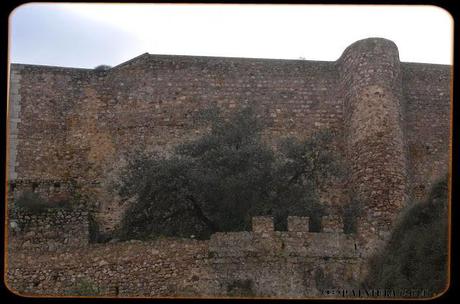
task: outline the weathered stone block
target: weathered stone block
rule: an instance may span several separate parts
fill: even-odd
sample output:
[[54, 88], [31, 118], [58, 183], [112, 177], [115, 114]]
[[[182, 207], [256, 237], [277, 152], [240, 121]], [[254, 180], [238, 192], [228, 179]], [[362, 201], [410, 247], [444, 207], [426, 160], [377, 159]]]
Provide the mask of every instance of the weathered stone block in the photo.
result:
[[287, 219], [288, 221], [288, 231], [295, 232], [308, 232], [309, 230], [309, 217], [290, 216], [289, 215]]
[[258, 217], [253, 217], [252, 220], [252, 231], [258, 233], [269, 232], [273, 232], [274, 230], [274, 226], [273, 217], [260, 216]]
[[325, 216], [322, 218], [322, 222], [321, 224], [323, 233], [324, 232], [335, 232], [342, 233], [343, 231], [343, 220], [341, 216], [337, 215], [327, 215], [329, 216]]

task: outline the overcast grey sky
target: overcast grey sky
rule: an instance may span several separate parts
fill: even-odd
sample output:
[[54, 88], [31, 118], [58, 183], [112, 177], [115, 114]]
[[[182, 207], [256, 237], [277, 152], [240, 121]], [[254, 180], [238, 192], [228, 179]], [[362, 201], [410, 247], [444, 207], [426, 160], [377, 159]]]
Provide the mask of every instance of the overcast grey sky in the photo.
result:
[[10, 62], [91, 68], [101, 64], [116, 65], [143, 53], [214, 56], [320, 60], [335, 61], [346, 47], [357, 40], [370, 37], [383, 37], [394, 41], [399, 48], [401, 61], [452, 64], [453, 22], [448, 12], [434, 6], [375, 6], [277, 5], [202, 5], [180, 4], [31, 4], [18, 7], [10, 16], [11, 32]]

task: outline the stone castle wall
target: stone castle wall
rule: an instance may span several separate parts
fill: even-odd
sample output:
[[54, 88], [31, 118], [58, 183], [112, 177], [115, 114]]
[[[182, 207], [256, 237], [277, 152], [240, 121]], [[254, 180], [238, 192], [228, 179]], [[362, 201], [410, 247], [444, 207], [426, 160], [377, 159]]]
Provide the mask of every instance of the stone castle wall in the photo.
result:
[[11, 250], [17, 250], [32, 253], [32, 252], [72, 250], [88, 246], [89, 242], [89, 224], [88, 211], [79, 209], [50, 208], [39, 213], [16, 209], [9, 214], [9, 240], [8, 245]]
[[[131, 295], [170, 295], [175, 293], [226, 294], [252, 292], [264, 295], [280, 291], [283, 295], [316, 294], [319, 286], [348, 282], [364, 273], [362, 261], [383, 242], [401, 209], [412, 199], [423, 199], [435, 181], [447, 173], [449, 167], [450, 87], [451, 70], [450, 66], [400, 62], [397, 48], [390, 40], [371, 38], [353, 43], [336, 62], [150, 55], [145, 54], [105, 71], [13, 64], [11, 68], [9, 123], [9, 201], [27, 191], [37, 192], [53, 201], [70, 200], [76, 193], [89, 197], [96, 205], [99, 224], [108, 231], [113, 229], [123, 212], [123, 204], [110, 188], [124, 162], [124, 153], [140, 150], [168, 153], [175, 144], [201, 135], [207, 129], [193, 118], [200, 110], [215, 106], [227, 114], [244, 105], [253, 105], [269, 126], [263, 138], [275, 147], [279, 138], [290, 136], [305, 138], [318, 130], [329, 129], [335, 132], [334, 144], [345, 157], [351, 174], [347, 183], [328, 185], [330, 190], [322, 196], [330, 208], [330, 216], [323, 219], [323, 232], [316, 234], [300, 229], [286, 232], [272, 231], [270, 221], [254, 226], [254, 231], [215, 235], [208, 241], [185, 240], [179, 241], [166, 240], [155, 244], [121, 243], [81, 247], [76, 252], [66, 252], [63, 262], [47, 264], [45, 257], [36, 265], [16, 255], [11, 256], [11, 265], [28, 265], [10, 268], [18, 290], [61, 291], [76, 286], [71, 274], [79, 273], [79, 279], [92, 280], [109, 294]], [[364, 209], [356, 237], [337, 233], [344, 223], [336, 216], [341, 205], [351, 199], [362, 201]], [[291, 218], [291, 225], [305, 226], [307, 220]], [[105, 261], [85, 259], [85, 255], [108, 256]], [[58, 253], [45, 249], [48, 261], [58, 258]], [[270, 276], [273, 271], [279, 275], [276, 279]]]
[[[193, 118], [198, 111], [215, 105], [227, 113], [242, 105], [251, 104], [256, 107], [261, 116], [270, 126], [265, 135], [266, 141], [273, 142], [284, 136], [294, 136], [304, 138], [318, 130], [326, 128], [339, 131], [342, 124], [342, 103], [334, 92], [337, 87], [337, 74], [333, 63], [302, 61], [176, 56], [154, 56], [146, 54], [108, 71], [100, 71], [19, 65], [13, 65], [12, 69], [23, 76], [18, 90], [24, 104], [20, 115], [22, 122], [17, 125], [19, 135], [15, 169], [18, 175], [16, 179], [53, 179], [78, 181], [100, 204], [102, 225], [111, 228], [118, 217], [114, 210], [121, 210], [116, 195], [103, 190], [123, 163], [123, 153], [137, 149], [148, 151], [168, 151], [174, 144], [201, 135], [204, 128], [196, 124]], [[336, 201], [341, 201], [339, 193], [332, 198]], [[341, 138], [337, 137], [337, 145], [341, 145]]]
[[415, 63], [402, 64], [402, 86], [405, 103], [405, 113], [404, 128], [407, 148], [410, 195], [417, 199], [422, 199], [428, 194], [433, 183], [448, 172], [449, 166], [449, 142], [451, 126], [451, 110], [450, 101], [452, 84], [450, 67], [439, 65], [427, 65]]
[[82, 245], [80, 249], [69, 250], [65, 246], [51, 249], [44, 245], [40, 254], [31, 259], [29, 248], [15, 248], [9, 259], [7, 283], [12, 290], [23, 294], [76, 295], [85, 284], [89, 285], [101, 295], [136, 296], [263, 296], [293, 297], [320, 296], [323, 290], [337, 287], [352, 286], [358, 282], [361, 276], [363, 264], [361, 243], [352, 235], [348, 235], [325, 223], [324, 232], [308, 232], [308, 218], [298, 217], [289, 217], [288, 231], [274, 231], [272, 218], [256, 217], [253, 221], [253, 231], [222, 233], [213, 234], [210, 240], [203, 241], [188, 239], [161, 239], [151, 242], [130, 241], [121, 243]]
[[[12, 65], [12, 70], [21, 76], [21, 85], [18, 89], [22, 105], [18, 127], [20, 148], [17, 155], [17, 178], [32, 178], [53, 179], [78, 178], [85, 169], [103, 169], [94, 166], [96, 161], [108, 161], [122, 152], [133, 147], [141, 149], [163, 149], [192, 136], [200, 131], [193, 119], [193, 114], [203, 109], [216, 105], [227, 112], [240, 105], [253, 104], [259, 109], [261, 117], [269, 121], [270, 126], [267, 137], [292, 135], [305, 136], [321, 128], [330, 127], [337, 129], [341, 126], [342, 104], [334, 92], [337, 85], [337, 74], [333, 63], [323, 62], [229, 58], [144, 55], [131, 62], [107, 71], [99, 71], [23, 65]], [[50, 150], [44, 149], [45, 143]]]
[[16, 146], [15, 169], [17, 174], [15, 179], [40, 180], [64, 180], [72, 177], [70, 163], [81, 161], [78, 156], [84, 157], [83, 151], [73, 151], [66, 146], [66, 141], [69, 125], [65, 119], [68, 113], [73, 111], [74, 100], [81, 98], [86, 86], [94, 81], [93, 73], [87, 70], [48, 67], [44, 69], [38, 66], [12, 65], [12, 80], [16, 79], [17, 86], [12, 82], [12, 92], [17, 91], [17, 103], [19, 108], [16, 121], [16, 140], [11, 140]]
[[[450, 67], [440, 65], [400, 63], [396, 46], [388, 40], [373, 38], [359, 41], [349, 47], [337, 62], [152, 55], [144, 54], [107, 71], [13, 64], [11, 69], [10, 174], [12, 181], [28, 180], [35, 182], [42, 180], [77, 183], [80, 192], [91, 194], [101, 211], [100, 220], [110, 229], [120, 216], [114, 210], [123, 210], [116, 195], [107, 190], [124, 161], [123, 154], [136, 149], [166, 152], [177, 143], [199, 136], [206, 129], [192, 118], [202, 109], [217, 105], [225, 114], [242, 105], [252, 104], [269, 126], [265, 133], [265, 139], [275, 145], [278, 139], [287, 136], [306, 137], [316, 131], [327, 128], [336, 131], [335, 145], [347, 155], [351, 171], [350, 183], [346, 188], [354, 188], [356, 196], [367, 202], [369, 221], [379, 227], [389, 226], [409, 195], [422, 199], [433, 182], [447, 171], [450, 116]], [[336, 205], [348, 200], [341, 190], [324, 198], [329, 204]], [[343, 189], [344, 185], [332, 186], [328, 189]]]

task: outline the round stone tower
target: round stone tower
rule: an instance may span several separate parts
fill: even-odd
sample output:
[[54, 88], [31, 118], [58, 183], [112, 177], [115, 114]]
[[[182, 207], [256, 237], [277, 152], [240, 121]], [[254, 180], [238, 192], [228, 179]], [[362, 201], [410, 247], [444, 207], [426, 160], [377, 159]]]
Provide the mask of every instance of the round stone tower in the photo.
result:
[[387, 236], [397, 215], [406, 202], [407, 174], [406, 156], [403, 129], [403, 105], [401, 78], [401, 70], [397, 46], [391, 41], [380, 38], [371, 38], [358, 41], [347, 48], [337, 63], [340, 76], [340, 88], [344, 101], [344, 115], [347, 152], [351, 167], [350, 174], [350, 187], [353, 191], [353, 198], [359, 200], [363, 206], [361, 221], [358, 225], [358, 233], [369, 241], [382, 240]]

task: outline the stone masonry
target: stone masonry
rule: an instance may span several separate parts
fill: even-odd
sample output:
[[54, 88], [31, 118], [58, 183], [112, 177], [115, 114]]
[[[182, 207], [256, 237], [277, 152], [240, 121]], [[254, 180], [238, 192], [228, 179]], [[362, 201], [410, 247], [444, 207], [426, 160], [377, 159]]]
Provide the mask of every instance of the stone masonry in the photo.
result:
[[[75, 295], [82, 282], [89, 282], [100, 296], [161, 296], [206, 297], [215, 296], [278, 297], [299, 298], [311, 296], [322, 296], [325, 289], [352, 286], [359, 281], [363, 258], [363, 247], [355, 236], [325, 225], [325, 231], [317, 233], [308, 231], [308, 218], [300, 217], [288, 217], [288, 231], [274, 231], [272, 218], [254, 217], [252, 231], [220, 233], [213, 234], [210, 240], [201, 241], [189, 239], [161, 239], [151, 242], [130, 241], [118, 243], [86, 245], [80, 242], [80, 248], [69, 245], [50, 248], [44, 241], [41, 248], [18, 242], [9, 250], [16, 250], [9, 259], [8, 286], [24, 295]], [[20, 249], [21, 245], [25, 251], [33, 249], [39, 254], [33, 258]]]
[[[43, 247], [43, 258], [31, 260], [22, 244], [26, 231], [10, 232], [11, 248], [18, 251], [9, 257], [9, 283], [12, 288], [25, 293], [66, 293], [77, 284], [75, 278], [93, 282], [107, 295], [225, 295], [242, 294], [299, 297], [316, 294], [328, 286], [342, 286], [360, 279], [365, 272], [365, 259], [385, 242], [402, 208], [410, 202], [425, 198], [434, 182], [448, 173], [451, 97], [451, 66], [400, 62], [397, 46], [391, 41], [380, 38], [370, 38], [354, 42], [336, 62], [157, 55], [143, 54], [108, 70], [98, 70], [16, 64], [11, 64], [9, 98], [8, 195], [10, 203], [24, 191], [33, 191], [56, 203], [81, 194], [95, 204], [84, 211], [95, 210], [99, 226], [109, 232], [117, 226], [126, 204], [118, 198], [111, 187], [124, 163], [126, 154], [138, 150], [168, 153], [175, 144], [201, 135], [207, 129], [192, 118], [200, 110], [216, 106], [226, 115], [241, 106], [252, 105], [268, 124], [263, 139], [275, 147], [280, 139], [290, 136], [306, 138], [318, 130], [333, 130], [335, 147], [344, 155], [350, 172], [346, 183], [331, 181], [321, 197], [329, 209], [329, 215], [323, 218], [323, 233], [307, 232], [308, 218], [290, 217], [288, 232], [273, 231], [273, 222], [266, 218], [254, 218], [253, 232], [217, 233], [208, 241], [184, 240], [162, 240], [152, 243], [123, 243], [87, 245], [84, 213], [78, 213], [70, 231], [83, 231], [76, 251], [64, 245], [61, 253]], [[344, 227], [338, 211], [351, 198], [365, 203], [357, 234], [347, 235], [338, 232]], [[10, 220], [21, 221], [21, 215], [10, 214]], [[50, 239], [63, 240], [59, 232]]]

